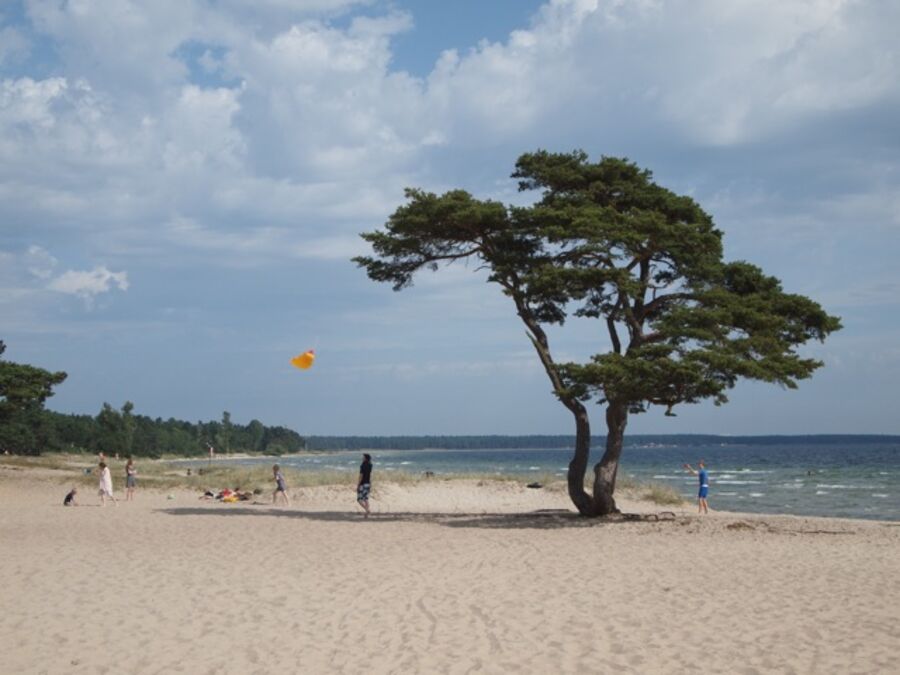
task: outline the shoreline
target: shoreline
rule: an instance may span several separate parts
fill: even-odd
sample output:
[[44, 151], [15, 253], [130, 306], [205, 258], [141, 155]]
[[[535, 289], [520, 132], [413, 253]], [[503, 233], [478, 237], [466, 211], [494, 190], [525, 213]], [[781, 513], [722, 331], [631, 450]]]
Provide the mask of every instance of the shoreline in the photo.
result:
[[[526, 488], [524, 476], [502, 476], [451, 474], [425, 478], [396, 471], [380, 477], [373, 493], [373, 502], [379, 497], [403, 495], [422, 506], [423, 513], [449, 512], [470, 515], [483, 515], [500, 506], [496, 513], [524, 516], [552, 513], [571, 515], [587, 524], [617, 522], [616, 518], [580, 518], [565, 491], [564, 481], [537, 489]], [[695, 503], [686, 500], [675, 503], [659, 503], [642, 497], [641, 492], [646, 486], [617, 489], [616, 496], [622, 513], [645, 514], [673, 512], [677, 518], [703, 520], [795, 521], [821, 524], [834, 523], [846, 526], [900, 528], [900, 520], [869, 519], [832, 516], [721, 510], [710, 507], [709, 514], [699, 514]], [[56, 496], [64, 493], [70, 484], [79, 484], [79, 494], [88, 497], [85, 506], [94, 506], [96, 475], [86, 476], [71, 469], [45, 469], [40, 467], [12, 466], [0, 460], [0, 488], [17, 491], [24, 490], [31, 496], [46, 495], [45, 505], [56, 505]], [[320, 472], [328, 479], [324, 482], [289, 486], [290, 499], [307, 500], [317, 504], [330, 503], [347, 505], [354, 501], [347, 496], [352, 490], [355, 495], [355, 481], [332, 482], [333, 472]], [[173, 485], [146, 485], [139, 482], [137, 491], [151, 502], [175, 501], [186, 503], [199, 499], [202, 491], [179, 482]], [[236, 507], [270, 507], [272, 488], [258, 491], [250, 502], [237, 502]], [[454, 501], [449, 509], [435, 509], [428, 502], [438, 501], [455, 492], [464, 495], [464, 499]], [[115, 478], [114, 484], [116, 499], [124, 501], [124, 482]], [[206, 505], [229, 507], [211, 499]], [[355, 475], [348, 472], [341, 477], [355, 480]], [[282, 511], [298, 510], [300, 506], [291, 508], [277, 507]], [[317, 477], [314, 472], [303, 472], [303, 475]], [[155, 460], [163, 464], [170, 460]], [[533, 505], [540, 508], [526, 510]], [[140, 482], [147, 478], [139, 475]], [[213, 478], [215, 474], [202, 476]]]
[[[271, 494], [271, 472], [267, 462], [292, 457], [310, 456], [320, 453], [301, 453], [288, 456], [232, 455], [217, 466], [214, 459], [211, 470], [202, 465], [189, 474], [172, 469], [170, 465], [203, 460], [192, 458], [138, 458], [140, 472], [138, 476], [141, 490], [165, 492], [180, 491], [191, 494], [200, 494], [203, 490], [240, 487], [256, 491], [260, 494]], [[432, 486], [444, 483], [461, 484], [474, 481], [490, 484], [516, 484], [524, 488], [528, 483], [539, 482], [543, 488], [526, 491], [556, 495], [556, 509], [575, 511], [566, 491], [565, 479], [542, 473], [527, 474], [459, 473], [435, 473], [428, 477], [424, 473], [393, 469], [380, 472], [376, 482], [381, 485]], [[95, 467], [95, 458], [89, 455], [77, 454], [51, 454], [38, 456], [0, 456], [0, 481], [6, 476], [44, 477], [61, 485], [69, 483], [91, 489], [97, 480], [93, 474], [87, 475], [83, 471]], [[656, 482], [644, 483], [622, 479], [616, 491], [616, 499], [624, 513], [632, 504], [647, 503], [635, 513], [645, 513], [652, 509], [660, 511], [675, 510], [684, 515], [697, 514], [696, 502]], [[282, 467], [289, 484], [298, 489], [306, 489], [355, 484], [356, 474], [352, 470], [304, 469]], [[850, 522], [900, 524], [900, 519], [780, 512], [718, 509], [712, 506], [710, 515], [722, 514], [739, 517], [819, 519]], [[114, 482], [118, 490], [122, 482], [115, 470], [125, 465], [125, 459], [111, 459], [110, 464], [114, 471]], [[262, 460], [259, 465], [227, 467], [228, 460]], [[146, 469], [148, 465], [153, 469], [148, 473]], [[355, 455], [355, 451], [342, 451]]]

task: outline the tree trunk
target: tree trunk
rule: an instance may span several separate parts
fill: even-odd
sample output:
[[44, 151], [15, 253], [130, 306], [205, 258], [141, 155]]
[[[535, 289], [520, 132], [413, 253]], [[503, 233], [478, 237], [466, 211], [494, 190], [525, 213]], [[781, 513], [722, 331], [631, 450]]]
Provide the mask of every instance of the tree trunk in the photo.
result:
[[594, 502], [584, 488], [584, 482], [590, 451], [591, 436], [589, 418], [587, 411], [581, 403], [573, 400], [565, 401], [566, 406], [572, 411], [576, 422], [576, 433], [575, 446], [572, 459], [570, 462], [567, 476], [569, 496], [581, 515], [586, 516], [596, 515]]
[[625, 404], [610, 401], [606, 412], [607, 430], [607, 439], [605, 452], [600, 461], [594, 467], [595, 478], [593, 492], [593, 515], [603, 516], [619, 512], [614, 499], [614, 493], [620, 455], [622, 450], [625, 428], [627, 424], [628, 410]]
[[528, 328], [527, 335], [532, 343], [559, 400], [574, 415], [576, 426], [576, 435], [575, 446], [567, 477], [569, 497], [582, 516], [596, 516], [594, 501], [584, 488], [584, 481], [590, 453], [591, 437], [589, 418], [587, 410], [582, 403], [567, 393], [558, 369], [551, 356], [547, 337], [540, 324], [531, 313], [521, 294], [515, 292], [514, 288], [508, 287], [516, 303], [518, 314]]

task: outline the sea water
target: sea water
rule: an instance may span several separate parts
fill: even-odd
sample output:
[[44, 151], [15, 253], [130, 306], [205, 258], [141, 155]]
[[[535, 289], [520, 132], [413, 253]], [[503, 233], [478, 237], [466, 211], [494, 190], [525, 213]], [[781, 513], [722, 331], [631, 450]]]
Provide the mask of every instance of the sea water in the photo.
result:
[[[687, 500], [696, 499], [698, 479], [681, 467], [686, 462], [695, 467], [699, 459], [705, 460], [710, 480], [709, 504], [712, 509], [752, 512], [891, 520], [900, 520], [900, 443], [793, 443], [749, 445], [723, 443], [696, 445], [653, 445], [624, 447], [618, 473], [642, 483], [656, 483], [672, 487]], [[405, 472], [413, 474], [478, 474], [565, 478], [572, 449], [555, 449], [439, 450], [372, 451], [376, 481], [379, 472]], [[281, 466], [301, 470], [336, 470], [356, 473], [360, 460], [360, 451], [323, 453], [279, 458]], [[255, 458], [230, 461], [244, 464], [256, 464], [273, 461]], [[603, 452], [594, 449], [591, 463], [598, 461]]]

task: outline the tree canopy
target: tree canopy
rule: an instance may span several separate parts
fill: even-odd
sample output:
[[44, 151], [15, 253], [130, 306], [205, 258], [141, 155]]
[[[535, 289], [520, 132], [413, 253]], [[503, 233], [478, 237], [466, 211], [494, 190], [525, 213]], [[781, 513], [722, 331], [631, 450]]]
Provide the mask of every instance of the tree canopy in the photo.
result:
[[[670, 415], [674, 406], [710, 399], [719, 405], [727, 401], [727, 393], [742, 377], [794, 388], [823, 364], [796, 351], [809, 340], [822, 340], [841, 325], [810, 298], [783, 292], [780, 282], [750, 263], [723, 261], [722, 235], [706, 212], [690, 197], [678, 195], [652, 181], [652, 174], [625, 159], [605, 157], [592, 163], [584, 152], [556, 153], [541, 151], [521, 155], [512, 174], [522, 191], [540, 191], [539, 201], [523, 208], [475, 198], [461, 189], [440, 195], [408, 188], [405, 202], [390, 216], [383, 230], [363, 234], [375, 255], [354, 258], [373, 280], [391, 283], [396, 291], [411, 285], [417, 272], [469, 257], [488, 269], [488, 279], [510, 297], [558, 398], [575, 417], [576, 441], [569, 473], [569, 495], [584, 515], [604, 515], [617, 511], [613, 495], [627, 416], [660, 404]], [[593, 318], [604, 324], [607, 340], [598, 340], [598, 353], [585, 363], [556, 363], [544, 326], [563, 325], [569, 316]], [[607, 437], [605, 454], [595, 466], [593, 496], [583, 490], [590, 449], [590, 422], [584, 403], [592, 398], [606, 407]]]
[[[14, 363], [0, 359], [0, 448], [20, 453], [36, 452], [36, 448], [47, 440], [48, 431], [41, 414], [45, 400], [53, 395], [53, 387], [63, 382], [68, 375], [64, 372], [52, 372], [30, 365]], [[5, 351], [5, 344], [0, 340], [0, 357]]]

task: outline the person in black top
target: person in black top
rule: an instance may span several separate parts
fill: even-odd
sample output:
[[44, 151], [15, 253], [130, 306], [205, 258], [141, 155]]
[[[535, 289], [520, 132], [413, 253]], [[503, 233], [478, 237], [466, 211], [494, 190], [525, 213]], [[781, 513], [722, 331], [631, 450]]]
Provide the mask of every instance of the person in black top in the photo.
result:
[[371, 478], [372, 464], [370, 454], [364, 452], [363, 457], [363, 461], [360, 466], [359, 478], [357, 488], [357, 503], [364, 509], [366, 519], [370, 514], [369, 502], [369, 495], [371, 488]]

